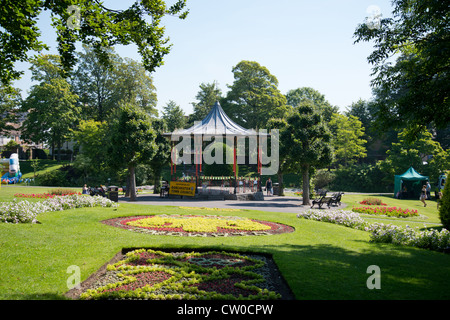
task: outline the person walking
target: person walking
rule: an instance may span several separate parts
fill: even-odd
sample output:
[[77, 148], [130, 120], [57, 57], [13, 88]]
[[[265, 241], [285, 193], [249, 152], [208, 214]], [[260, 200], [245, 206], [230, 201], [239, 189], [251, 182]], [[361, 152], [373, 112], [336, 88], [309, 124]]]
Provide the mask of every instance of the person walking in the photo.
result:
[[427, 205], [425, 200], [426, 200], [427, 195], [426, 193], [427, 189], [426, 185], [423, 185], [420, 197], [421, 202], [425, 203], [424, 204], [424, 207], [428, 206]]

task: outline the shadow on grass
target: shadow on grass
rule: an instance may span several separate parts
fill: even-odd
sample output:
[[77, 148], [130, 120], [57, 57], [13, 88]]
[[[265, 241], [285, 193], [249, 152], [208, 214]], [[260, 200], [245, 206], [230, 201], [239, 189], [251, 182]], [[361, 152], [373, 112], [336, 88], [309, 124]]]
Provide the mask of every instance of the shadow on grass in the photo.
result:
[[[377, 244], [372, 244], [373, 249], [356, 251], [352, 251], [330, 245], [322, 245], [308, 246], [287, 244], [280, 246], [265, 245], [259, 248], [253, 247], [248, 249], [256, 251], [263, 249], [273, 254], [274, 260], [297, 299], [328, 300], [364, 300], [429, 299], [435, 300], [450, 299], [448, 288], [450, 284], [450, 255], [416, 248], [408, 248], [391, 245]], [[367, 283], [373, 283], [373, 273], [368, 270], [368, 266], [377, 265], [380, 269], [380, 289], [369, 289]]]

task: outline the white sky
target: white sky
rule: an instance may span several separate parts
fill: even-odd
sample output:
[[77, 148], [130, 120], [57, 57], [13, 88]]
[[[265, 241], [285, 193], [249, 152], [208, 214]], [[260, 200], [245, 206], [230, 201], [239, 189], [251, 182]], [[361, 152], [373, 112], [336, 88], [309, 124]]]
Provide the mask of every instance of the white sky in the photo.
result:
[[[192, 112], [192, 104], [202, 82], [209, 83], [216, 80], [225, 95], [233, 81], [232, 68], [242, 60], [255, 61], [266, 67], [279, 80], [279, 90], [284, 94], [290, 90], [302, 87], [311, 87], [322, 93], [331, 104], [339, 107], [343, 111], [352, 103], [361, 98], [367, 100], [371, 98], [370, 78], [371, 68], [366, 59], [373, 50], [372, 43], [354, 44], [353, 34], [358, 24], [363, 22], [370, 13], [367, 9], [371, 6], [377, 6], [384, 17], [391, 15], [392, 8], [389, 0], [208, 0], [186, 0], [190, 13], [185, 21], [174, 17], [165, 17], [163, 23], [166, 27], [166, 34], [173, 45], [172, 50], [164, 59], [165, 63], [152, 74], [157, 91], [159, 111], [171, 99], [184, 109], [187, 115]], [[39, 25], [42, 32], [42, 39], [51, 46], [51, 52], [56, 54], [55, 31], [51, 28], [49, 14], [43, 14]], [[135, 46], [116, 47], [116, 52], [122, 56], [141, 60]], [[31, 84], [29, 70], [22, 79], [14, 84], [22, 90], [22, 96], [26, 97]], [[107, 0], [104, 5], [109, 8], [120, 9], [130, 6], [134, 1]], [[28, 69], [28, 64], [16, 64], [23, 70]], [[169, 4], [176, 1], [168, 0]]]

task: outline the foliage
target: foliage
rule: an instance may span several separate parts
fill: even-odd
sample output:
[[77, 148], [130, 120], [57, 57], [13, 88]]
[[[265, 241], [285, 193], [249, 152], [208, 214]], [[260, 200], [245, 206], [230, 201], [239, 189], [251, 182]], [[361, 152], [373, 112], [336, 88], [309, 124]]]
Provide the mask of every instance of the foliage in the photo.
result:
[[287, 120], [287, 128], [280, 133], [283, 144], [290, 147], [288, 150], [291, 161], [291, 168], [296, 169], [302, 172], [303, 190], [303, 205], [310, 204], [309, 198], [310, 180], [310, 170], [323, 168], [331, 163], [333, 156], [330, 141], [331, 136], [329, 130], [322, 120], [322, 116], [315, 109], [311, 101], [305, 101], [295, 108], [294, 112]]
[[192, 103], [193, 109], [193, 113], [189, 117], [189, 124], [193, 124], [196, 121], [201, 121], [207, 116], [211, 109], [214, 104], [222, 99], [222, 92], [218, 85], [216, 81], [212, 83], [203, 83], [199, 85], [200, 89], [196, 96], [197, 102]]
[[419, 228], [402, 227], [390, 224], [386, 225], [382, 223], [369, 223], [362, 219], [358, 213], [341, 210], [308, 210], [297, 215], [297, 217], [307, 219], [326, 222], [333, 223], [360, 230], [371, 232], [371, 242], [390, 243], [400, 245], [409, 246], [438, 251], [442, 251], [450, 247], [450, 233], [446, 228], [439, 231], [434, 229], [421, 231]]
[[338, 106], [333, 106], [325, 99], [325, 95], [314, 89], [309, 87], [302, 87], [297, 89], [289, 90], [286, 95], [287, 104], [293, 107], [297, 107], [300, 103], [308, 101], [312, 103], [315, 107], [317, 112], [321, 113], [325, 121], [328, 122], [331, 120], [333, 114], [338, 112], [339, 110]]
[[367, 197], [369, 198], [364, 198], [364, 200], [358, 203], [368, 205], [381, 205], [385, 206], [386, 204], [382, 202], [382, 200], [378, 198], [372, 197]]
[[248, 129], [253, 129], [266, 128], [267, 121], [271, 118], [283, 118], [287, 111], [285, 96], [281, 94], [278, 88], [278, 81], [276, 77], [270, 73], [267, 68], [254, 61], [240, 61], [232, 70], [234, 77], [234, 81], [229, 90], [226, 96], [221, 103], [224, 110], [230, 118], [238, 124]]
[[398, 133], [398, 143], [393, 143], [391, 149], [387, 152], [388, 156], [382, 165], [385, 171], [389, 173], [392, 177], [397, 174], [402, 174], [412, 166], [415, 170], [421, 174], [429, 177], [431, 181], [436, 181], [440, 174], [450, 166], [450, 151], [443, 150], [439, 143], [433, 139], [433, 137], [431, 133], [425, 129], [417, 131], [419, 132], [416, 138], [412, 141], [407, 138], [408, 130], [404, 130]]
[[171, 100], [163, 107], [163, 111], [162, 118], [165, 122], [167, 127], [168, 132], [172, 132], [176, 129], [182, 129], [185, 127], [186, 123], [186, 118], [183, 109], [173, 101]]
[[[32, 87], [30, 92], [22, 107], [24, 112], [28, 112], [27, 117], [23, 123], [22, 128], [22, 139], [38, 143], [45, 142], [53, 146], [60, 148], [70, 132], [70, 129], [74, 127], [79, 119], [81, 109], [76, 103], [78, 96], [72, 92], [72, 89], [67, 80], [58, 75], [62, 71], [58, 55], [41, 55], [32, 60], [32, 72], [34, 80], [40, 81], [40, 83]], [[58, 160], [60, 160], [60, 153], [58, 153]]]
[[7, 86], [3, 85], [0, 80], [0, 115], [2, 115], [0, 118], [0, 135], [6, 131], [13, 129], [10, 123], [14, 123], [17, 117], [16, 111], [20, 108], [21, 100], [20, 90]]
[[332, 133], [331, 143], [333, 147], [335, 156], [335, 162], [343, 164], [344, 166], [355, 163], [359, 159], [366, 157], [367, 154], [365, 145], [367, 141], [362, 138], [364, 134], [364, 129], [361, 122], [356, 117], [351, 115], [347, 116], [337, 113], [333, 113], [330, 121], [328, 125]]
[[129, 175], [129, 181], [130, 199], [135, 201], [135, 192], [136, 188], [135, 175], [135, 169], [138, 164], [146, 162], [153, 157], [156, 151], [156, 142], [155, 144], [156, 133], [152, 126], [152, 120], [148, 114], [138, 106], [131, 104], [123, 104], [116, 113], [115, 121], [111, 124], [110, 131], [110, 138], [108, 146], [108, 160], [111, 167], [116, 169], [127, 168]]
[[326, 169], [320, 169], [322, 170], [317, 170], [312, 179], [312, 184], [314, 185], [316, 189], [321, 189], [327, 187], [334, 181], [335, 177], [336, 176], [334, 172]]
[[[203, 163], [202, 169], [205, 176], [234, 176], [233, 167], [233, 163], [232, 159], [233, 158], [229, 159], [228, 155], [233, 154], [232, 149], [226, 143], [218, 142], [212, 142], [205, 148], [203, 152], [203, 157], [206, 152], [210, 153], [212, 159], [214, 159], [215, 163]], [[236, 177], [239, 173], [239, 166], [240, 165], [236, 164]], [[221, 161], [218, 159], [222, 159]], [[221, 155], [218, 154], [221, 153]]]
[[333, 171], [335, 176], [335, 178], [330, 184], [329, 188], [333, 190], [339, 190], [351, 192], [393, 192], [394, 176], [384, 170], [382, 166], [382, 162], [378, 162], [374, 164], [356, 164], [345, 167], [341, 167]]
[[[440, 200], [439, 209], [439, 217], [444, 227], [450, 230], [450, 184], [447, 178], [442, 195], [442, 199]], [[447, 177], [449, 177], [449, 172], [447, 172]]]
[[15, 67], [16, 62], [29, 61], [29, 51], [41, 52], [49, 47], [39, 39], [41, 34], [37, 22], [42, 11], [47, 10], [52, 14], [52, 26], [56, 30], [58, 49], [65, 72], [70, 71], [76, 62], [75, 51], [75, 43], [79, 42], [92, 46], [103, 65], [109, 65], [109, 60], [105, 48], [121, 45], [135, 44], [141, 56], [145, 69], [151, 72], [162, 65], [164, 56], [170, 52], [170, 46], [164, 34], [165, 29], [161, 25], [161, 19], [166, 15], [177, 16], [181, 19], [185, 19], [188, 13], [185, 0], [179, 0], [169, 7], [163, 0], [153, 1], [141, 1], [135, 3], [125, 10], [115, 10], [104, 7], [103, 3], [95, 0], [78, 1], [74, 7], [72, 1], [40, 1], [28, 0], [18, 2], [14, 0], [6, 0], [2, 2], [0, 17], [0, 46], [2, 50], [0, 57], [0, 82], [7, 85], [20, 78], [21, 74]]
[[448, 52], [449, 35], [448, 30], [449, 8], [447, 1], [409, 0], [394, 0], [392, 4], [394, 9], [391, 17], [382, 19], [379, 28], [372, 28], [366, 23], [359, 25], [355, 32], [356, 42], [365, 42], [374, 41], [375, 49], [368, 58], [369, 63], [374, 64], [372, 86], [376, 94], [377, 112], [378, 119], [385, 128], [396, 126], [401, 128], [406, 125], [415, 129], [431, 125], [440, 128], [446, 127], [450, 121], [450, 110], [448, 94], [450, 92], [449, 77], [450, 56]]

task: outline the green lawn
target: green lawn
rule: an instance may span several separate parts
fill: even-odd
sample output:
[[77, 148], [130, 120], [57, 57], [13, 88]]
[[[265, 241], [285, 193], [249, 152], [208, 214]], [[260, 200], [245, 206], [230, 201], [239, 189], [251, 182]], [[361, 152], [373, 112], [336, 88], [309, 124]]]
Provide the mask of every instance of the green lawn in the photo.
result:
[[[296, 214], [243, 210], [232, 212], [219, 212], [213, 214], [236, 215], [283, 223], [296, 227], [295, 233], [269, 236], [216, 238], [201, 238], [158, 236], [136, 233], [104, 225], [99, 221], [110, 218], [131, 215], [189, 213], [175, 206], [149, 206], [121, 203], [119, 208], [86, 208], [41, 214], [38, 219], [42, 224], [20, 224], [16, 225], [0, 223], [0, 260], [2, 264], [0, 271], [0, 299], [62, 299], [67, 289], [66, 282], [69, 276], [66, 269], [72, 265], [80, 266], [82, 281], [97, 270], [123, 248], [145, 247], [154, 248], [210, 249], [249, 252], [260, 252], [272, 254], [283, 275], [298, 299], [450, 299], [450, 255], [416, 248], [371, 243], [369, 233], [327, 223], [296, 218]], [[427, 219], [421, 217], [408, 220], [386, 219], [393, 223], [439, 224], [435, 203], [431, 202], [427, 208], [420, 207], [420, 201], [400, 201], [385, 196], [386, 204], [414, 208]], [[0, 201], [10, 201], [15, 193], [40, 193], [52, 188], [32, 188], [3, 186], [0, 190]], [[380, 266], [381, 273], [381, 289], [369, 290], [366, 285], [368, 277], [367, 268], [372, 265]], [[350, 207], [362, 200], [365, 196], [348, 194], [343, 198]], [[195, 213], [208, 214], [212, 212], [195, 209]], [[378, 217], [376, 221], [384, 220]]]

